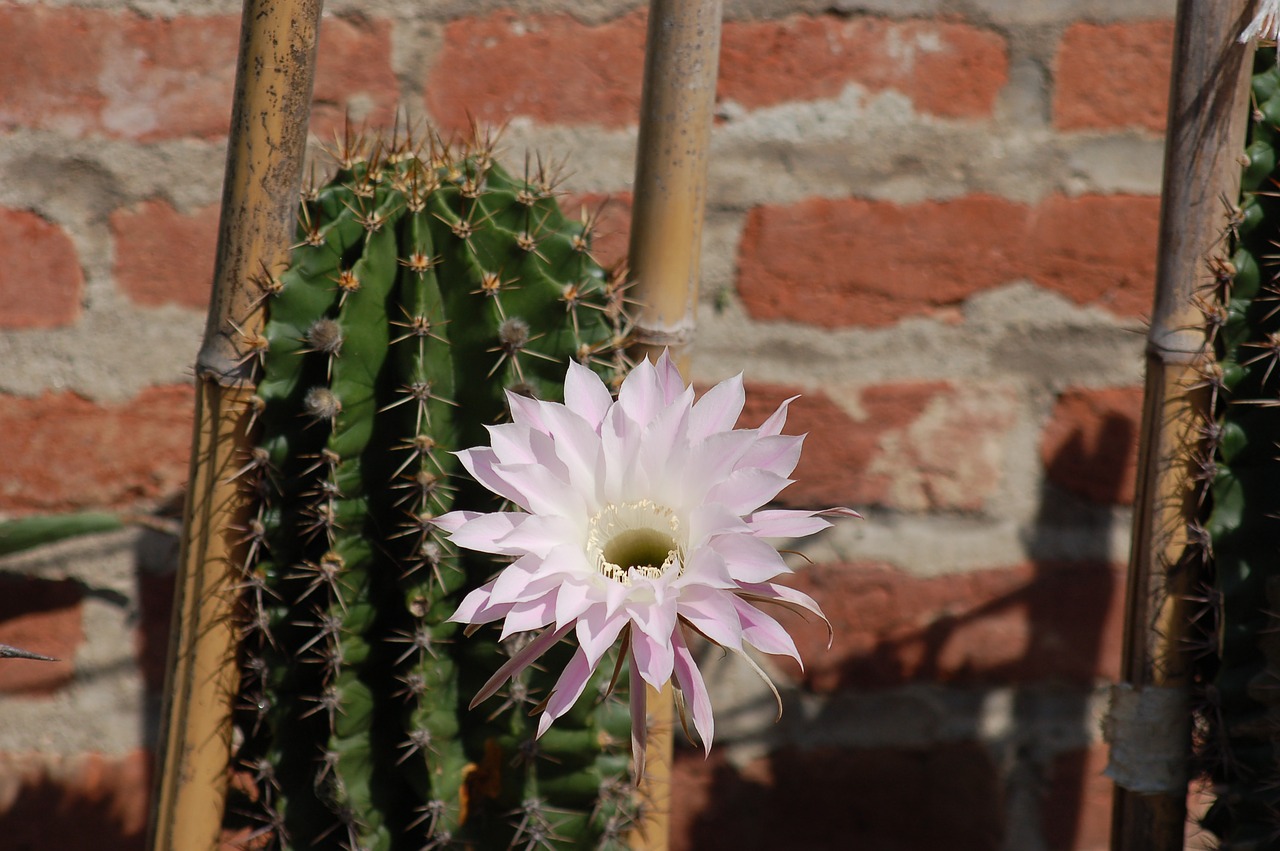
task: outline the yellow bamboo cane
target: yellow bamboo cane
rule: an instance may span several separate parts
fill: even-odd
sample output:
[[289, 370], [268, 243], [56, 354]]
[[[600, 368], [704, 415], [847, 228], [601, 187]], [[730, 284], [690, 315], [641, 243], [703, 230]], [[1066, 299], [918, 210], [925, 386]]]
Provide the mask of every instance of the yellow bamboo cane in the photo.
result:
[[[1197, 577], [1188, 560], [1187, 535], [1197, 508], [1189, 485], [1203, 407], [1195, 387], [1204, 382], [1195, 369], [1206, 340], [1193, 295], [1208, 278], [1211, 257], [1224, 253], [1225, 201], [1237, 199], [1252, 49], [1235, 42], [1248, 20], [1253, 0], [1180, 0], [1178, 6], [1163, 187], [1155, 302], [1147, 343], [1147, 376], [1128, 588], [1122, 682], [1112, 711], [1112, 775], [1117, 781], [1113, 815], [1112, 846], [1115, 851], [1172, 851], [1183, 848], [1185, 826], [1186, 760], [1190, 748], [1189, 661], [1186, 655], [1188, 600]], [[1132, 766], [1124, 755], [1126, 749], [1139, 752]], [[1164, 762], [1163, 771], [1150, 772], [1151, 763]]]
[[[722, 4], [719, 0], [650, 0], [629, 255], [631, 295], [639, 304], [633, 332], [634, 354], [641, 357], [669, 349], [684, 375], [688, 375], [700, 274], [701, 235], [705, 212], [708, 162], [719, 56]], [[634, 849], [661, 851], [669, 846], [670, 774], [672, 759], [672, 697], [669, 685], [661, 693], [649, 688], [647, 698], [651, 728], [646, 755], [646, 772], [641, 784], [644, 818], [630, 841]]]
[[231, 745], [231, 703], [237, 684], [233, 616], [242, 533], [235, 530], [244, 520], [246, 501], [232, 477], [244, 462], [253, 389], [252, 376], [262, 319], [257, 303], [260, 294], [250, 281], [280, 270], [287, 261], [304, 155], [321, 8], [321, 0], [245, 0], [211, 304], [204, 341], [197, 360], [196, 424], [172, 632], [159, 772], [149, 841], [151, 851], [216, 851], [219, 845]]

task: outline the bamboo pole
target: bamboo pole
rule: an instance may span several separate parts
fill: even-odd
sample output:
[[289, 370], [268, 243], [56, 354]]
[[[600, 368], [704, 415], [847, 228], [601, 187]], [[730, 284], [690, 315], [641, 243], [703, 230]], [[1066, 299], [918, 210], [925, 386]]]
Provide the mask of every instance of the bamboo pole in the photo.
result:
[[274, 273], [286, 264], [294, 226], [316, 59], [321, 0], [245, 0], [228, 148], [211, 304], [203, 344], [197, 359], [196, 425], [173, 623], [159, 772], [149, 843], [151, 851], [215, 851], [219, 846], [231, 747], [231, 702], [238, 684], [235, 663], [236, 635], [232, 619], [241, 554], [246, 499], [232, 478], [246, 457], [256, 354], [253, 344], [261, 329], [260, 293], [249, 284], [263, 272]]
[[[1206, 343], [1202, 319], [1192, 297], [1208, 279], [1211, 256], [1225, 254], [1226, 203], [1234, 204], [1238, 195], [1252, 49], [1235, 42], [1249, 20], [1252, 0], [1179, 0], [1164, 170], [1155, 301], [1146, 349], [1146, 390], [1128, 582], [1122, 687], [1142, 709], [1126, 724], [1113, 709], [1111, 776], [1116, 779], [1112, 831], [1113, 851], [1170, 851], [1183, 848], [1186, 813], [1186, 764], [1190, 749], [1189, 662], [1186, 653], [1189, 599], [1198, 578], [1188, 544], [1197, 506], [1190, 484], [1205, 402], [1202, 377], [1196, 368]], [[1120, 764], [1117, 753], [1154, 729], [1164, 740], [1144, 756], [1167, 756], [1163, 770], [1152, 772]]]
[[[650, 0], [629, 254], [632, 296], [639, 304], [633, 331], [635, 357], [654, 356], [667, 348], [684, 375], [688, 376], [700, 276], [701, 235], [705, 213], [708, 164], [718, 68], [722, 11], [722, 0]], [[646, 690], [651, 730], [646, 751], [646, 772], [641, 784], [644, 818], [629, 843], [639, 851], [662, 851], [668, 847], [673, 716], [671, 688]]]

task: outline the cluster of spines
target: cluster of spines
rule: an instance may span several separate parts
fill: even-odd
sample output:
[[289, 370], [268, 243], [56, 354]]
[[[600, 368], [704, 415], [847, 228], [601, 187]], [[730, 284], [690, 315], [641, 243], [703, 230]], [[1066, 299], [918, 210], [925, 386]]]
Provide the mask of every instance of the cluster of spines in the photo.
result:
[[1202, 822], [1223, 848], [1267, 848], [1280, 846], [1280, 486], [1280, 277], [1275, 272], [1280, 232], [1280, 176], [1276, 156], [1280, 145], [1280, 73], [1273, 50], [1258, 50], [1252, 82], [1251, 117], [1243, 166], [1240, 203], [1228, 212], [1223, 244], [1231, 254], [1210, 260], [1208, 281], [1195, 301], [1204, 321], [1206, 348], [1194, 390], [1206, 401], [1189, 467], [1193, 496], [1201, 514], [1187, 528], [1187, 569], [1195, 569], [1204, 580], [1195, 594], [1188, 651], [1195, 669], [1196, 708], [1195, 741], [1199, 767], [1212, 787], [1215, 800]]
[[546, 671], [528, 671], [491, 705], [467, 713], [468, 698], [504, 658], [493, 640], [462, 640], [447, 619], [465, 592], [487, 580], [498, 564], [454, 551], [429, 521], [449, 509], [494, 510], [490, 497], [460, 476], [452, 451], [487, 441], [484, 426], [508, 417], [506, 392], [555, 400], [570, 357], [589, 364], [615, 383], [627, 367], [623, 275], [607, 273], [591, 256], [590, 218], [567, 222], [555, 204], [555, 178], [539, 160], [516, 180], [495, 164], [491, 139], [449, 146], [434, 138], [419, 146], [409, 134], [372, 142], [349, 134], [334, 151], [334, 178], [304, 189], [290, 267], [260, 279], [268, 319], [262, 334], [242, 335], [243, 350], [263, 365], [253, 415], [258, 442], [236, 474], [255, 506], [243, 530], [241, 684], [237, 721], [239, 788], [226, 817], [251, 847], [346, 849], [350, 851], [464, 847], [574, 848], [613, 845], [631, 825], [632, 799], [626, 783], [626, 716], [613, 703], [571, 714], [538, 742], [528, 716], [555, 681]]

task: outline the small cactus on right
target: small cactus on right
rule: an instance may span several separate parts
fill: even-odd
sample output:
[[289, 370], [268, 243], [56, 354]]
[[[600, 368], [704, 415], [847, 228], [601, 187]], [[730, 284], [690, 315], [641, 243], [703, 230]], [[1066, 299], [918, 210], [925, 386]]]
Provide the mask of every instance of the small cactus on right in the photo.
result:
[[488, 492], [465, 479], [452, 452], [486, 440], [485, 426], [502, 421], [521, 397], [557, 399], [570, 358], [617, 382], [626, 367], [622, 280], [592, 258], [589, 222], [566, 219], [556, 204], [553, 178], [537, 163], [515, 178], [495, 162], [491, 141], [420, 145], [403, 136], [371, 141], [348, 137], [337, 152], [334, 178], [305, 192], [290, 267], [260, 281], [268, 319], [263, 332], [241, 342], [262, 365], [254, 419], [259, 439], [238, 472], [256, 507], [243, 528], [241, 686], [236, 719], [239, 782], [225, 820], [255, 847], [392, 851], [428, 848], [583, 848], [615, 846], [633, 822], [625, 695], [582, 706], [539, 739], [528, 716], [555, 684], [553, 674], [531, 670], [489, 703], [469, 711], [470, 699], [515, 648], [491, 635], [462, 640], [459, 625], [447, 621], [463, 594], [485, 582], [502, 563], [457, 553], [430, 522], [445, 511], [497, 509]]
[[1280, 233], [1280, 175], [1276, 154], [1280, 143], [1280, 73], [1274, 48], [1257, 50], [1252, 81], [1252, 105], [1242, 176], [1241, 197], [1225, 238], [1231, 247], [1230, 259], [1216, 260], [1200, 304], [1206, 323], [1208, 344], [1200, 388], [1209, 397], [1209, 411], [1201, 429], [1203, 453], [1197, 461], [1196, 489], [1204, 509], [1202, 523], [1192, 525], [1190, 539], [1207, 572], [1195, 624], [1198, 698], [1197, 749], [1216, 797], [1202, 824], [1219, 838], [1221, 848], [1258, 849], [1280, 846], [1280, 449], [1280, 287], [1275, 270]]

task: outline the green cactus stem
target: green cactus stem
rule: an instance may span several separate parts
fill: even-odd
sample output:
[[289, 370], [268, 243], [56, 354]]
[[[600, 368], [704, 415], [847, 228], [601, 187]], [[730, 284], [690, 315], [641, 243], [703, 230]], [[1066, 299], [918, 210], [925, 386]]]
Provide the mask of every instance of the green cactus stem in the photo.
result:
[[1228, 236], [1234, 247], [1230, 262], [1217, 265], [1203, 307], [1213, 351], [1202, 372], [1212, 403], [1212, 417], [1204, 426], [1205, 455], [1201, 465], [1209, 513], [1203, 529], [1193, 529], [1213, 578], [1199, 623], [1205, 639], [1198, 651], [1200, 662], [1200, 749], [1217, 797], [1203, 824], [1220, 838], [1222, 848], [1273, 848], [1280, 844], [1280, 547], [1280, 336], [1280, 292], [1274, 269], [1280, 234], [1280, 203], [1276, 151], [1280, 141], [1280, 76], [1274, 48], [1257, 51], [1252, 81], [1253, 103], [1239, 209]]
[[491, 141], [418, 145], [409, 137], [367, 140], [348, 137], [337, 152], [334, 178], [305, 192], [290, 266], [260, 281], [268, 317], [263, 334], [244, 343], [262, 362], [256, 407], [257, 444], [238, 474], [255, 496], [257, 512], [244, 530], [242, 682], [237, 711], [237, 786], [224, 821], [256, 847], [358, 849], [609, 847], [628, 827], [627, 716], [614, 697], [578, 711], [537, 741], [528, 715], [554, 684], [551, 675], [532, 670], [491, 705], [468, 711], [470, 698], [513, 650], [484, 635], [464, 642], [448, 619], [463, 594], [487, 580], [500, 565], [473, 555], [462, 557], [438, 537], [429, 520], [451, 509], [495, 510], [488, 493], [462, 477], [452, 451], [486, 441], [485, 426], [507, 418], [507, 392], [555, 400], [572, 357], [616, 381], [624, 370], [621, 278], [593, 260], [588, 223], [567, 219], [556, 205], [554, 178], [539, 166], [516, 178], [494, 162]]

